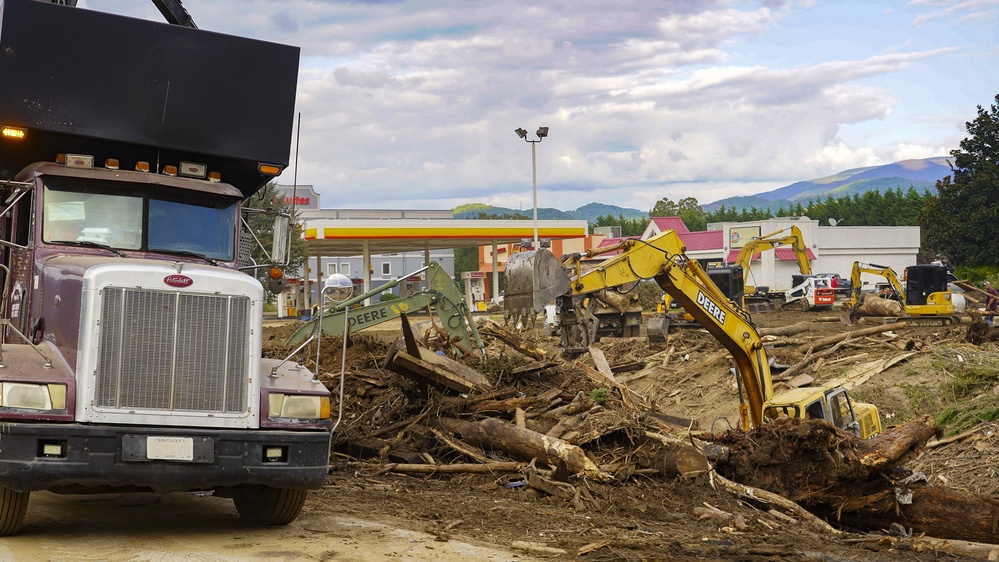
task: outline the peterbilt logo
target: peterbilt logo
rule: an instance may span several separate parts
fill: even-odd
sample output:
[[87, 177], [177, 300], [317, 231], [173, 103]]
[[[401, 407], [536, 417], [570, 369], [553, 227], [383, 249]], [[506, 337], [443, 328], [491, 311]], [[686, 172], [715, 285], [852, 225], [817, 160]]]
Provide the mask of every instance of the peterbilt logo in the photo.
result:
[[167, 285], [180, 288], [187, 287], [193, 284], [193, 279], [185, 275], [169, 275], [164, 277], [164, 281]]

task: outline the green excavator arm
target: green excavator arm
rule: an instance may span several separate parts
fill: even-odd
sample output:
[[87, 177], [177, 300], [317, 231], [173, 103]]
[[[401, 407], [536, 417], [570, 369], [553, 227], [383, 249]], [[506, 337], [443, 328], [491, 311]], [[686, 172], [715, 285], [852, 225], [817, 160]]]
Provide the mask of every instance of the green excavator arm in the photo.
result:
[[410, 313], [425, 309], [431, 311], [439, 319], [441, 326], [449, 335], [449, 340], [461, 353], [466, 354], [473, 349], [480, 349], [484, 347], [462, 293], [454, 281], [437, 262], [432, 262], [425, 268], [427, 280], [425, 289], [412, 295], [357, 308], [352, 306], [399, 284], [398, 278], [342, 303], [329, 306], [300, 327], [288, 340], [287, 346], [298, 345], [315, 335], [321, 321], [321, 330], [324, 335], [338, 335], [344, 332], [345, 321], [353, 332], [374, 326]]

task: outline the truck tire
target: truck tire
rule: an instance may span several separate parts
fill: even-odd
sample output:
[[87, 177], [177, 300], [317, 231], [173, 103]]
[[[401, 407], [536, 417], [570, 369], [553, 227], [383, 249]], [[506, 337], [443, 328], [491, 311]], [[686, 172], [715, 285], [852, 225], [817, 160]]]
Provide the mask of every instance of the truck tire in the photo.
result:
[[285, 525], [295, 520], [304, 505], [308, 491], [304, 489], [295, 489], [277, 488], [260, 485], [239, 485], [232, 488], [233, 501], [237, 511], [242, 519], [255, 524], [269, 526]]
[[19, 532], [23, 523], [29, 498], [30, 492], [20, 492], [9, 489], [5, 487], [0, 487], [0, 536], [6, 536], [13, 535]]

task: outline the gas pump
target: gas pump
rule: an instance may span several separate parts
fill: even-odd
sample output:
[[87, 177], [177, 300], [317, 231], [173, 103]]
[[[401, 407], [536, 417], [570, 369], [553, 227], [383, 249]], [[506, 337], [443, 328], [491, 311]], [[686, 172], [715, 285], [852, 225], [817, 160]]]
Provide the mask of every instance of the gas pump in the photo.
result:
[[302, 305], [303, 293], [303, 286], [299, 278], [287, 278], [285, 290], [277, 295], [278, 317], [298, 317]]
[[466, 302], [468, 309], [472, 311], [486, 311], [485, 272], [479, 271], [468, 271], [461, 274]]

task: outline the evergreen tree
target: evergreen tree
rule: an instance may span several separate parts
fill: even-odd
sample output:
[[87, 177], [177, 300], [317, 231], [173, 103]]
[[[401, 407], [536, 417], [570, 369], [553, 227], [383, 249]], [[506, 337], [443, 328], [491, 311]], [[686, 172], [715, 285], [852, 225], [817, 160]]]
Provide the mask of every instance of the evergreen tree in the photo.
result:
[[999, 266], [999, 257], [995, 245], [995, 235], [999, 221], [999, 95], [995, 95], [995, 104], [988, 109], [978, 106], [976, 120], [965, 123], [969, 136], [960, 142], [960, 149], [951, 151], [953, 177], [948, 176], [937, 182], [938, 197], [928, 201], [919, 216], [919, 223], [923, 230], [923, 246], [948, 256], [955, 265], [982, 266]]

